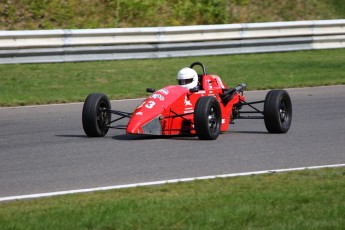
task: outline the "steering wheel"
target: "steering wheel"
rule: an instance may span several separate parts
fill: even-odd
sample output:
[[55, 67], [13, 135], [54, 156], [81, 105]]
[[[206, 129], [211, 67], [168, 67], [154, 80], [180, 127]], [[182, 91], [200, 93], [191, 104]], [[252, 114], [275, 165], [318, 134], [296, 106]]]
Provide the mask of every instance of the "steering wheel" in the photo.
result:
[[203, 75], [207, 75], [206, 69], [204, 65], [200, 62], [195, 62], [191, 64], [190, 67], [191, 68], [192, 68], [197, 65], [199, 65], [201, 67], [203, 71]]

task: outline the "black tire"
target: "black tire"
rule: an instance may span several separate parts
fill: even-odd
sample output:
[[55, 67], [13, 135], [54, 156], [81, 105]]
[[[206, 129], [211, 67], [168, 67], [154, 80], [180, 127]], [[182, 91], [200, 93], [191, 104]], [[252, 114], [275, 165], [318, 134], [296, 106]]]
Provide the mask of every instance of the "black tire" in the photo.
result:
[[82, 119], [83, 127], [85, 134], [90, 137], [102, 137], [106, 135], [108, 131], [108, 126], [111, 120], [111, 113], [105, 111], [112, 108], [109, 100], [107, 96], [103, 94], [90, 94], [86, 99], [84, 103], [82, 115]]
[[219, 104], [216, 98], [211, 96], [206, 96], [204, 97], [200, 97], [197, 102], [195, 106], [194, 115], [194, 127], [197, 135], [199, 139], [204, 140], [213, 140], [217, 139], [220, 133], [221, 119], [221, 109]]
[[269, 133], [286, 133], [289, 129], [291, 124], [292, 118], [292, 105], [290, 97], [287, 91], [283, 90], [272, 90], [267, 93], [265, 98], [264, 107], [264, 119], [266, 128]]

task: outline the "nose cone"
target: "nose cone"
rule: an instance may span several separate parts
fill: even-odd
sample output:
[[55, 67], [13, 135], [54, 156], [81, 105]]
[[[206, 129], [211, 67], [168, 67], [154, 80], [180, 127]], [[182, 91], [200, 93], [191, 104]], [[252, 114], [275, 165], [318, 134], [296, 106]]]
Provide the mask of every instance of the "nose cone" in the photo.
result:
[[[161, 121], [161, 117], [159, 114], [159, 116], [152, 118], [154, 119], [149, 120], [145, 123], [140, 120], [141, 119], [133, 119], [133, 121], [128, 124], [127, 131], [127, 133], [138, 134], [157, 135], [162, 135], [162, 128]], [[138, 121], [136, 122], [135, 120], [136, 120]]]
[[127, 126], [126, 132], [130, 134], [143, 134], [143, 132], [141, 128], [142, 125], [142, 121], [141, 123], [139, 119], [139, 123], [137, 120], [135, 115], [135, 118], [132, 114], [132, 117], [129, 122]]
[[157, 100], [152, 98], [148, 98], [135, 110], [131, 117], [127, 126], [127, 133], [136, 134], [140, 134], [161, 135], [162, 133], [161, 120], [162, 114], [164, 110], [162, 106], [158, 104], [161, 102], [157, 97], [158, 102]]
[[126, 132], [132, 134], [141, 134], [158, 135], [162, 135], [162, 126], [161, 122], [165, 115], [165, 114], [177, 100], [183, 100], [184, 96], [189, 90], [179, 86], [168, 86], [153, 93], [151, 96], [144, 100], [142, 104], [138, 106], [136, 110], [133, 113], [128, 123]]
[[[142, 107], [137, 108], [133, 114], [127, 126], [127, 133], [136, 134], [162, 135], [162, 130], [161, 121], [163, 110], [161, 107], [154, 110], [149, 109], [146, 107], [142, 106]], [[145, 101], [144, 104], [145, 106]]]

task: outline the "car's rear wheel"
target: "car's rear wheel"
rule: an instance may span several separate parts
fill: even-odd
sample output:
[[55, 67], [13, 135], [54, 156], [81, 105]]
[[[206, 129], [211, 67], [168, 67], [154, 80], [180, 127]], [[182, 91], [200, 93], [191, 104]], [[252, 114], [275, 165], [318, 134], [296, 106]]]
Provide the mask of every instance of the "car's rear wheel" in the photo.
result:
[[220, 133], [221, 119], [221, 109], [219, 104], [215, 97], [209, 96], [200, 97], [197, 102], [195, 106], [194, 115], [194, 127], [197, 135], [199, 139], [206, 140], [212, 140], [217, 139]]
[[292, 118], [292, 105], [290, 97], [287, 91], [283, 90], [272, 90], [267, 93], [265, 98], [264, 107], [264, 119], [266, 128], [269, 133], [286, 133], [289, 129], [291, 124]]
[[83, 127], [85, 134], [90, 137], [102, 137], [106, 135], [108, 131], [108, 126], [111, 120], [111, 114], [107, 111], [112, 108], [109, 100], [107, 96], [103, 94], [90, 94], [86, 99], [84, 103], [82, 115], [82, 119]]

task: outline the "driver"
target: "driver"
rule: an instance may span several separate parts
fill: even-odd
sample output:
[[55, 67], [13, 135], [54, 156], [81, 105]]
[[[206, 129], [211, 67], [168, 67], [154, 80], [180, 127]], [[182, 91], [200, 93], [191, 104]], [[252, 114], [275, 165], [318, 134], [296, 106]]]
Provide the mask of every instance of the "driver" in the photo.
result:
[[183, 67], [178, 73], [177, 76], [178, 84], [185, 88], [190, 89], [194, 88], [198, 86], [198, 76], [197, 72], [193, 69], [187, 67]]

